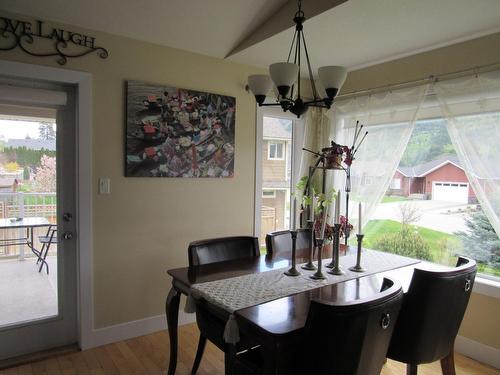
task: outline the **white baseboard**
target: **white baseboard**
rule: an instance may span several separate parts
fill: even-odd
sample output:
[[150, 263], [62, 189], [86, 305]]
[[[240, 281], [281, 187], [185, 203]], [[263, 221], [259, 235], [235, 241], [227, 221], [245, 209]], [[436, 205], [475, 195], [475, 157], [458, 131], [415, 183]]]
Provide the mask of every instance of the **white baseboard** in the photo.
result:
[[457, 336], [455, 343], [455, 351], [466, 356], [483, 363], [487, 364], [496, 368], [500, 370], [500, 350], [496, 348], [492, 347], [462, 336]]
[[[89, 349], [95, 347], [136, 337], [167, 329], [167, 323], [165, 314], [160, 315], [110, 326], [93, 330], [90, 336], [82, 350]], [[179, 326], [196, 322], [195, 321], [195, 314], [187, 314], [180, 308], [179, 315]]]
[[[92, 334], [87, 346], [82, 348], [83, 350], [144, 335], [167, 329], [166, 316], [160, 315], [93, 330]], [[455, 343], [455, 350], [459, 353], [478, 361], [500, 369], [500, 350], [462, 336], [457, 336]], [[179, 315], [179, 326], [195, 322], [195, 314], [187, 314], [180, 308]]]

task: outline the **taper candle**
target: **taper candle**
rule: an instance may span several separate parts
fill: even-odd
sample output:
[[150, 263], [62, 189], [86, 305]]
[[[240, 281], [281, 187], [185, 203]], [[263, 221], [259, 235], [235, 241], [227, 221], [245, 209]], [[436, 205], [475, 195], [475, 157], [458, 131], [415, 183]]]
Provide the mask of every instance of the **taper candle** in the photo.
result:
[[315, 214], [316, 198], [314, 194], [313, 194], [311, 198], [311, 203], [310, 216], [310, 220], [314, 222], [315, 218]]
[[358, 234], [362, 234], [362, 206], [361, 202], [359, 202], [358, 209]]
[[334, 223], [340, 223], [340, 205], [341, 193], [339, 188], [335, 202], [335, 208], [334, 219]]
[[328, 215], [328, 211], [329, 207], [327, 203], [323, 208], [323, 218], [321, 230], [321, 234], [320, 238], [323, 239], [324, 239], [324, 237], [326, 226], [327, 219]]

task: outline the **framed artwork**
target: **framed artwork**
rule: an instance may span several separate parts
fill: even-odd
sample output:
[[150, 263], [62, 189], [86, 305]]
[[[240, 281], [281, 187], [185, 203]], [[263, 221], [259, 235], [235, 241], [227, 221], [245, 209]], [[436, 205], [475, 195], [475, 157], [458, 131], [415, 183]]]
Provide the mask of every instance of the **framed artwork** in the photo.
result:
[[127, 81], [126, 138], [126, 176], [131, 177], [232, 177], [234, 173], [236, 99], [233, 97], [160, 85], [154, 85], [136, 81]]

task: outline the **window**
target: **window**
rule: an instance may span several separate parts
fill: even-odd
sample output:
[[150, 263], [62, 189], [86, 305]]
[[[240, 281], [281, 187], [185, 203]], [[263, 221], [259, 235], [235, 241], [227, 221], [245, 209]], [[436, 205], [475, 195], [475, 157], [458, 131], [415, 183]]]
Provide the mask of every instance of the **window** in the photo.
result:
[[285, 230], [290, 228], [292, 194], [295, 185], [294, 181], [298, 181], [298, 169], [300, 165], [301, 149], [302, 145], [303, 121], [281, 111], [275, 111], [271, 108], [263, 108], [258, 111], [256, 139], [257, 156], [256, 163], [255, 222], [255, 235], [259, 237], [259, 242], [265, 250], [265, 237], [267, 233], [280, 230]]
[[284, 142], [280, 142], [270, 141], [268, 143], [268, 159], [271, 160], [284, 160]]
[[264, 190], [263, 188], [262, 193], [262, 198], [276, 198], [276, 191], [274, 190]]
[[395, 178], [391, 181], [391, 185], [390, 188], [396, 190], [402, 189], [401, 188], [401, 179], [399, 178]]
[[[409, 185], [411, 198], [402, 196], [398, 197], [390, 196], [385, 197], [375, 210], [371, 220], [364, 228], [364, 244], [374, 249], [396, 253], [454, 267], [457, 254], [468, 256], [478, 261], [478, 272], [484, 275], [500, 276], [500, 256], [494, 251], [500, 247], [500, 240], [478, 202], [474, 192], [469, 190], [467, 182], [454, 182], [455, 175], [442, 169], [441, 182], [424, 181], [424, 176], [437, 166], [448, 160], [457, 165], [461, 165], [447, 131], [445, 119], [418, 120], [400, 162], [399, 168], [406, 168], [416, 174]], [[391, 193], [390, 189], [402, 188], [400, 175], [393, 177], [387, 195]], [[351, 244], [355, 244], [355, 239], [351, 238]], [[364, 184], [368, 185], [365, 177]]]

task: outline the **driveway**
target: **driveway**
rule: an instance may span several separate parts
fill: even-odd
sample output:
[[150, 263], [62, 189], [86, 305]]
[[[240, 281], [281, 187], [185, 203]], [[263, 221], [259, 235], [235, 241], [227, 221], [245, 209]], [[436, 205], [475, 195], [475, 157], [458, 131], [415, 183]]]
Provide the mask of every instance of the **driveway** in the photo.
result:
[[452, 234], [457, 231], [466, 231], [465, 219], [469, 214], [457, 212], [460, 209], [465, 210], [467, 205], [454, 202], [449, 202], [429, 200], [408, 200], [410, 201], [383, 203], [379, 204], [374, 214], [373, 219], [386, 220], [391, 220], [400, 221], [399, 208], [401, 204], [411, 204], [417, 208], [421, 215], [420, 220], [412, 224], [419, 226], [447, 233]]

